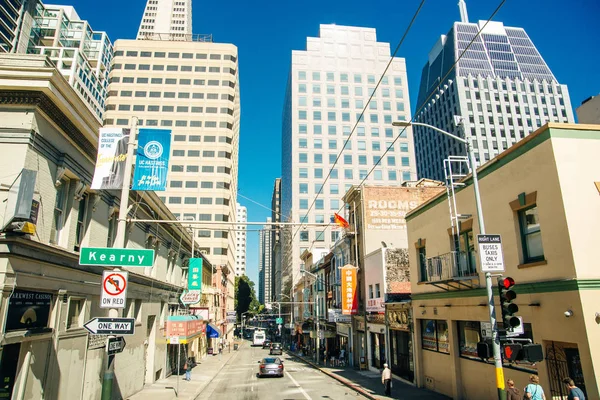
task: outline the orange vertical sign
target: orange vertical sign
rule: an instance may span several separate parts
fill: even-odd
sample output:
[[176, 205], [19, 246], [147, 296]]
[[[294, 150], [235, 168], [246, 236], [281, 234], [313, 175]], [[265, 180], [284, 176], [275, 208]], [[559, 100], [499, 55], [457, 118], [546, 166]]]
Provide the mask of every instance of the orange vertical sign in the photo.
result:
[[342, 274], [341, 278], [342, 292], [342, 315], [354, 315], [358, 313], [357, 281], [357, 268], [350, 265], [346, 265], [340, 269]]

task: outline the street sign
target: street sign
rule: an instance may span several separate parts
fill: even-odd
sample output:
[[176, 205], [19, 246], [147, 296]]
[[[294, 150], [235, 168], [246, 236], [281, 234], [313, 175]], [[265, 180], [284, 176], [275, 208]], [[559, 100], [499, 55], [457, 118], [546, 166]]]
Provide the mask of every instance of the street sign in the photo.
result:
[[282, 324], [283, 322], [283, 318], [276, 318], [276, 323], [278, 324]]
[[199, 290], [193, 290], [185, 292], [180, 296], [181, 303], [185, 305], [196, 304], [200, 302], [201, 298], [201, 291]]
[[226, 314], [226, 319], [228, 323], [235, 323], [237, 320], [237, 315], [236, 311], [227, 311]]
[[154, 249], [134, 249], [112, 248], [87, 248], [83, 247], [80, 252], [79, 265], [108, 266], [144, 267], [152, 267], [154, 259]]
[[505, 270], [504, 265], [501, 239], [501, 235], [477, 235], [477, 239], [479, 248], [481, 267], [481, 272], [502, 272]]
[[108, 339], [107, 351], [108, 355], [113, 355], [122, 352], [124, 349], [126, 344], [125, 339], [121, 336], [117, 337], [112, 337]]
[[169, 344], [179, 344], [180, 342], [179, 336], [171, 336], [169, 339]]
[[128, 281], [128, 273], [120, 271], [115, 272], [111, 271], [103, 271], [102, 285], [101, 290], [101, 297], [100, 308], [125, 308]]
[[96, 317], [84, 324], [84, 328], [93, 334], [118, 335], [134, 335], [135, 318], [98, 318]]
[[483, 339], [487, 339], [487, 338], [491, 339], [493, 337], [492, 332], [492, 324], [489, 322], [481, 322], [481, 335]]

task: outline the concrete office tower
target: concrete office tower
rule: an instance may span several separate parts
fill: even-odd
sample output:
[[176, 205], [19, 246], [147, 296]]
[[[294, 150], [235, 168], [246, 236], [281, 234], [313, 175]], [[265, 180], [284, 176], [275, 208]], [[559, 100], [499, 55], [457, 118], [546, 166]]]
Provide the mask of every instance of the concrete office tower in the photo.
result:
[[[247, 240], [246, 224], [241, 225], [237, 225], [235, 233], [236, 239], [236, 256], [235, 275], [238, 276], [246, 275]], [[236, 222], [247, 222], [247, 208], [237, 203], [236, 206], [236, 211], [237, 215]]]
[[[172, 130], [172, 139], [167, 191], [158, 194], [180, 220], [222, 221], [235, 222], [238, 167], [238, 146], [240, 109], [237, 64], [237, 49], [235, 45], [198, 41], [118, 40], [115, 44], [115, 57], [110, 77], [109, 94], [105, 126], [128, 127], [137, 116], [140, 128], [159, 128]], [[216, 266], [227, 265], [232, 277], [236, 266], [236, 235], [232, 225], [212, 226], [196, 230], [201, 252]]]
[[578, 122], [582, 124], [600, 124], [600, 95], [592, 96], [583, 101], [581, 105], [576, 109], [576, 113], [578, 118]]
[[[282, 300], [278, 297], [282, 291], [281, 272], [281, 250], [280, 235], [281, 231], [279, 227], [275, 226], [272, 226], [271, 237], [271, 253], [272, 271], [271, 276], [272, 286], [272, 293], [274, 300]], [[276, 178], [274, 184], [271, 206], [272, 213], [271, 218], [272, 222], [281, 222], [281, 178]]]
[[[326, 223], [343, 207], [342, 197], [351, 186], [360, 184], [372, 168], [377, 165], [364, 183], [399, 186], [403, 181], [416, 179], [412, 132], [408, 128], [384, 157], [383, 155], [401, 130], [392, 127], [392, 121], [411, 119], [405, 59], [395, 58], [377, 90], [376, 85], [390, 60], [390, 44], [377, 42], [376, 29], [333, 25], [321, 25], [319, 38], [307, 38], [307, 50], [292, 52], [292, 62], [283, 113], [282, 146], [282, 219], [295, 222]], [[309, 248], [317, 261], [329, 252], [329, 248], [339, 237], [339, 230], [310, 227], [300, 229], [296, 227], [282, 232], [283, 276], [286, 281], [285, 290], [289, 291], [289, 281], [297, 282], [300, 277], [300, 255]], [[372, 92], [375, 96], [367, 108], [361, 121], [355, 125]], [[328, 176], [330, 176], [313, 206], [311, 205]], [[344, 144], [352, 132], [352, 136], [344, 149]], [[343, 148], [340, 158], [334, 166], [337, 156]]]
[[[452, 71], [447, 73], [486, 22], [468, 23], [465, 5], [460, 1], [462, 22], [455, 22], [447, 35], [442, 35], [429, 54], [429, 58], [423, 69], [415, 118], [419, 122], [427, 123], [462, 137], [466, 134], [472, 141], [477, 161], [482, 165], [547, 122], [575, 122], [567, 87], [558, 82], [523, 28], [505, 26], [500, 22], [489, 22]], [[424, 127], [414, 126], [418, 177], [444, 180], [444, 169], [443, 160], [449, 155], [466, 155], [464, 145], [457, 141]], [[464, 127], [456, 128], [453, 119], [455, 115], [462, 116]]]
[[144, 11], [136, 39], [155, 40], [191, 40], [192, 34], [192, 0], [148, 0]]
[[[259, 302], [262, 304], [272, 301], [271, 281], [272, 277], [271, 248], [271, 225], [264, 225], [263, 228], [259, 233]], [[268, 223], [272, 222], [270, 217], [266, 219]]]
[[[46, 55], [53, 61], [57, 68], [84, 101], [100, 122], [103, 120], [108, 89], [108, 81], [109, 69], [113, 54], [113, 47], [106, 33], [93, 30], [87, 21], [81, 19], [72, 6], [45, 5], [38, 1], [28, 2], [23, 12], [19, 43], [27, 42], [26, 47], [19, 45], [15, 52]], [[30, 6], [35, 2], [35, 7]]]

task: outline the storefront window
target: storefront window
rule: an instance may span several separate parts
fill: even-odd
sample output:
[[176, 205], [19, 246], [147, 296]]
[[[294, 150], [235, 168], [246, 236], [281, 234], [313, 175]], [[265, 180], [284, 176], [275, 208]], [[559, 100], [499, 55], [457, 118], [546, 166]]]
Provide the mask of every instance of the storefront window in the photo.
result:
[[449, 353], [448, 336], [448, 325], [446, 321], [440, 320], [421, 320], [421, 330], [422, 348], [428, 350], [444, 353]]
[[470, 357], [478, 359], [477, 354], [477, 343], [481, 341], [481, 337], [480, 335], [481, 331], [480, 322], [464, 321], [458, 321], [459, 344], [461, 357]]

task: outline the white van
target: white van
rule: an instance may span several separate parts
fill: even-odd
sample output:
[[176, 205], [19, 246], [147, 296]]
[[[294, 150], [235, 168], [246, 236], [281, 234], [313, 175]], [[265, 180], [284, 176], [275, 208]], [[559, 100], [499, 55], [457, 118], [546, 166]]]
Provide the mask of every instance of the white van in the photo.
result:
[[261, 330], [255, 330], [253, 337], [253, 345], [256, 346], [262, 346], [263, 344], [266, 339], [266, 335], [265, 331]]

